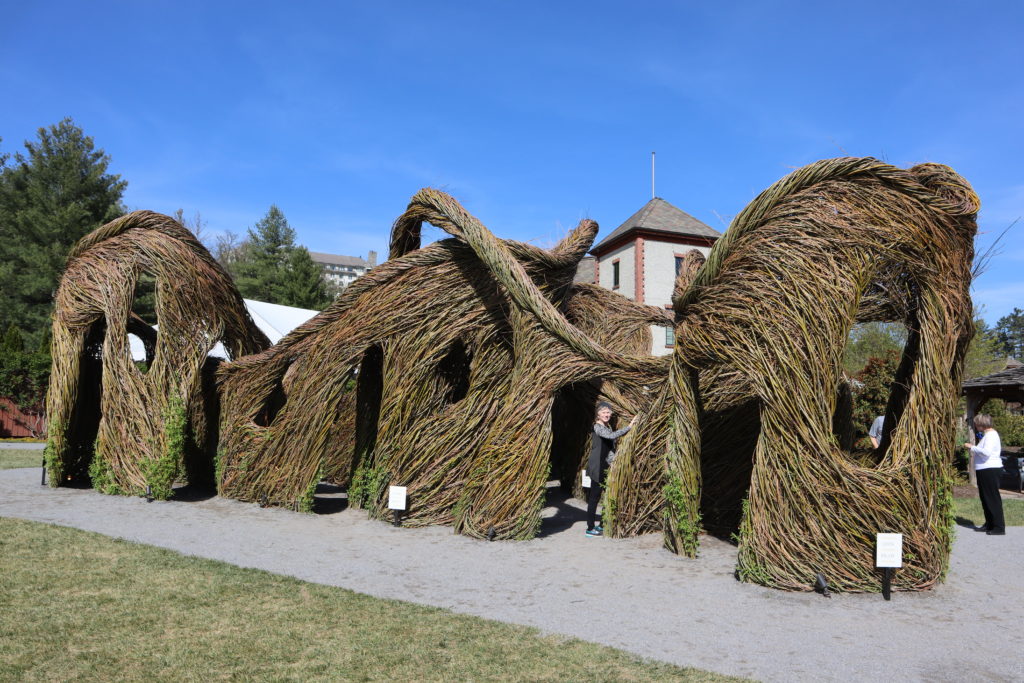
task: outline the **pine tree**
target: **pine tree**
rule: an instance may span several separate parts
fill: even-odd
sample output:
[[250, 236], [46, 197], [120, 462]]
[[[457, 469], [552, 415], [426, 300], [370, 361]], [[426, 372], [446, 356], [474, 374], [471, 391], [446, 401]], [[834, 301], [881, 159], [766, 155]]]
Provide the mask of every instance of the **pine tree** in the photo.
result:
[[997, 338], [1005, 354], [1024, 360], [1024, 311], [1015, 307], [1011, 313], [999, 319], [995, 327]]
[[26, 154], [17, 153], [12, 164], [0, 166], [0, 326], [16, 325], [34, 341], [38, 341], [48, 326], [55, 291], [70, 248], [83, 236], [125, 212], [120, 200], [127, 183], [118, 176], [107, 173], [110, 158], [68, 118], [55, 125], [39, 129], [37, 142], [25, 142]]
[[295, 244], [295, 231], [289, 224], [283, 213], [276, 205], [272, 205], [265, 217], [249, 230], [247, 240], [233, 250], [233, 260], [227, 264], [243, 297], [279, 304], [314, 309], [324, 309], [331, 300], [326, 290], [320, 268], [312, 261], [307, 250]]
[[984, 320], [976, 314], [974, 319], [975, 333], [967, 348], [964, 361], [963, 378], [968, 379], [984, 376], [1002, 370], [1005, 363], [1005, 355], [994, 330], [988, 327]]
[[25, 348], [22, 334], [18, 328], [12, 324], [8, 328], [0, 342], [0, 353], [19, 353], [24, 352]]
[[312, 260], [308, 250], [304, 247], [299, 246], [290, 251], [287, 267], [289, 276], [285, 284], [285, 300], [291, 301], [290, 305], [301, 308], [321, 310], [327, 307], [332, 299], [327, 292], [321, 267]]

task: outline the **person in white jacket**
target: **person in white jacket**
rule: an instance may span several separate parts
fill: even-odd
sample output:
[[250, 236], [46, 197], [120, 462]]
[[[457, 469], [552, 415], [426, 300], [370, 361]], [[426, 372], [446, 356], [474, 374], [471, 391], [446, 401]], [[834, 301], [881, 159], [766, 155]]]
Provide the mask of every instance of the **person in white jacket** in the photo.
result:
[[1001, 441], [999, 434], [992, 426], [992, 417], [987, 414], [979, 414], [974, 417], [973, 423], [976, 431], [982, 432], [982, 437], [977, 445], [964, 444], [974, 462], [978, 489], [985, 519], [985, 526], [975, 527], [975, 531], [983, 531], [990, 535], [1005, 535], [1005, 526], [1003, 510], [999, 489], [999, 483], [1002, 472]]

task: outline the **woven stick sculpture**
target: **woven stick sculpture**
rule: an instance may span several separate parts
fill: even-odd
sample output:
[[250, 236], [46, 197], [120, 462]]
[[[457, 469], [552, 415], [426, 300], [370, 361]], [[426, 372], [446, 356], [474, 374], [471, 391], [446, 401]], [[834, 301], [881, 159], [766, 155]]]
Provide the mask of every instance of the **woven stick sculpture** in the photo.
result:
[[[213, 483], [213, 454], [217, 448], [218, 402], [213, 376], [218, 362], [207, 355], [220, 340], [233, 358], [250, 354], [270, 344], [252, 322], [230, 278], [189, 231], [169, 217], [138, 210], [113, 221], [82, 239], [71, 253], [56, 296], [52, 346], [53, 365], [47, 402], [50, 423], [46, 460], [52, 486], [90, 479], [94, 487], [109, 493], [149, 494], [156, 498], [169, 498], [175, 480]], [[131, 311], [137, 284], [146, 273], [154, 279], [157, 330]], [[147, 359], [145, 370], [132, 361], [128, 333], [136, 334], [145, 344]]]
[[[224, 367], [221, 372], [225, 422], [221, 490], [224, 495], [306, 510], [326, 462], [336, 482], [350, 479], [349, 498], [376, 516], [384, 516], [387, 484], [407, 486], [410, 505], [404, 524], [450, 524], [468, 535], [526, 539], [535, 535], [552, 457], [551, 413], [558, 395], [571, 402], [577, 391], [595, 393], [600, 390], [638, 395], [664, 377], [668, 362], [635, 354], [650, 347], [649, 325], [666, 322], [663, 311], [637, 305], [597, 287], [570, 288], [572, 273], [596, 234], [597, 225], [586, 220], [552, 252], [496, 239], [446, 194], [427, 190], [418, 194], [393, 229], [391, 259], [349, 287], [332, 306], [267, 351]], [[554, 467], [571, 484], [586, 453], [580, 432], [589, 433], [593, 407], [574, 422], [576, 439], [572, 448], [559, 444]], [[419, 250], [419, 232], [425, 219], [456, 236]], [[344, 440], [331, 436], [337, 424], [355, 424], [354, 439]], [[589, 359], [558, 336], [574, 336], [594, 360]], [[624, 370], [604, 362], [604, 356], [620, 357], [633, 368]], [[592, 336], [572, 325], [566, 317], [582, 319]]]
[[[740, 214], [676, 302], [677, 338], [670, 374], [671, 431], [664, 460], [633, 462], [634, 470], [660, 474], [666, 496], [667, 546], [689, 554], [695, 548], [691, 532], [695, 519], [717, 534], [740, 530], [740, 578], [776, 587], [810, 591], [816, 572], [842, 590], [879, 590], [881, 580], [872, 563], [876, 532], [903, 532], [906, 556], [896, 584], [907, 591], [928, 588], [941, 578], [947, 566], [952, 531], [950, 466], [954, 448], [954, 423], [964, 348], [972, 333], [969, 287], [978, 200], [968, 184], [947, 167], [928, 163], [905, 171], [872, 159], [834, 159], [800, 169], [767, 190]], [[877, 467], [859, 467], [848, 451], [850, 414], [841, 362], [845, 343], [854, 322], [891, 321], [906, 323], [910, 335], [886, 412], [886, 430]]]
[[[819, 571], [839, 590], [878, 590], [871, 560], [874, 532], [902, 531], [907, 552], [897, 586], [912, 591], [932, 586], [947, 567], [951, 531], [949, 467], [962, 352], [971, 333], [969, 287], [977, 198], [963, 179], [944, 166], [927, 164], [904, 171], [872, 159], [836, 159], [809, 165], [775, 184], [743, 211], [705, 262], [693, 255], [685, 261], [673, 298], [677, 342], [672, 358], [651, 358], [649, 326], [670, 323], [663, 312], [590, 285], [572, 284], [572, 273], [596, 234], [597, 224], [585, 220], [553, 251], [498, 239], [449, 196], [431, 189], [418, 192], [392, 230], [391, 259], [351, 285], [333, 305], [270, 348], [220, 366], [217, 392], [205, 401], [221, 414], [217, 485], [222, 496], [311, 510], [316, 484], [324, 478], [348, 486], [350, 502], [383, 517], [388, 483], [408, 487], [407, 525], [446, 524], [469, 536], [523, 539], [536, 535], [549, 476], [578, 491], [577, 473], [586, 455], [595, 399], [605, 396], [638, 420], [608, 475], [605, 517], [610, 532], [621, 537], [663, 529], [668, 549], [695, 556], [702, 528], [721, 535], [739, 531], [741, 579], [806, 591]], [[152, 370], [153, 387], [130, 381], [118, 394], [103, 392], [98, 454], [121, 490], [138, 492], [147, 464], [168, 448], [159, 416], [177, 394], [194, 407], [210, 338], [231, 339], [233, 355], [260, 349], [234, 291], [199, 245], [155, 214], [132, 215], [162, 225], [144, 240], [121, 224], [107, 226], [76, 248], [58, 296], [50, 409], [62, 426], [50, 439], [52, 472], [88, 458], [80, 425], [96, 418], [74, 392], [97, 369], [87, 350], [103, 340], [103, 387], [137, 372], [118, 341], [135, 321], [128, 317], [131, 274], [144, 267], [159, 276], [160, 345]], [[861, 467], [849, 454], [849, 388], [840, 368], [844, 345], [854, 322], [903, 321], [911, 332], [889, 407], [878, 467]], [[423, 221], [447, 231], [453, 237], [420, 249]], [[106, 338], [94, 322], [107, 319]]]

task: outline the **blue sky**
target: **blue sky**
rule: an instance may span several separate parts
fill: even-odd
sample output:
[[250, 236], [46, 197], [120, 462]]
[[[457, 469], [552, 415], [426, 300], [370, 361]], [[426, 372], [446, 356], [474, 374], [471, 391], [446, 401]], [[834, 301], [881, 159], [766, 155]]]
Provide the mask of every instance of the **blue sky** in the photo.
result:
[[[843, 155], [876, 156], [903, 167], [928, 160], [949, 164], [970, 181], [983, 199], [979, 251], [1024, 211], [1024, 2], [635, 2], [397, 2], [247, 3], [138, 0], [119, 2], [0, 2], [0, 84], [6, 100], [0, 111], [2, 151], [13, 152], [40, 127], [70, 116], [112, 157], [111, 169], [130, 182], [125, 197], [128, 207], [202, 214], [209, 232], [244, 232], [276, 202], [309, 249], [357, 255], [386, 251], [390, 225], [416, 190], [427, 185], [448, 190], [499, 236], [550, 245], [584, 217], [596, 219], [606, 235], [650, 198], [650, 151], [657, 150], [657, 194], [719, 230], [759, 192], [794, 168], [819, 159]], [[1016, 226], [974, 290], [989, 323], [1024, 303], [1024, 225]]]

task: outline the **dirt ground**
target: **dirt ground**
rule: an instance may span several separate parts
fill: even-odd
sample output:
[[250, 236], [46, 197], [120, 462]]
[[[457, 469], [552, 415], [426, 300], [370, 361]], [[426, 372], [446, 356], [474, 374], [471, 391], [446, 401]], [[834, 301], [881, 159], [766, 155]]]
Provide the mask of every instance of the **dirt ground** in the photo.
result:
[[0, 514], [73, 527], [388, 598], [399, 599], [539, 628], [621, 648], [649, 657], [724, 673], [776, 681], [833, 680], [1024, 680], [1024, 659], [1017, 653], [1024, 607], [1019, 578], [1024, 562], [1024, 528], [1009, 528], [1006, 536], [992, 537], [958, 528], [948, 579], [935, 590], [917, 594], [898, 593], [887, 603], [878, 595], [841, 594], [828, 599], [814, 593], [789, 593], [738, 582], [735, 577], [736, 548], [727, 543], [705, 537], [698, 560], [683, 559], [662, 549], [660, 535], [618, 540], [585, 538], [582, 503], [552, 493], [540, 538], [526, 542], [482, 542], [456, 535], [448, 528], [405, 529], [370, 520], [325, 488], [319, 503], [322, 514], [306, 515], [193, 493], [177, 501], [148, 503], [143, 499], [106, 496], [87, 490], [43, 488], [37, 468], [0, 471]]

